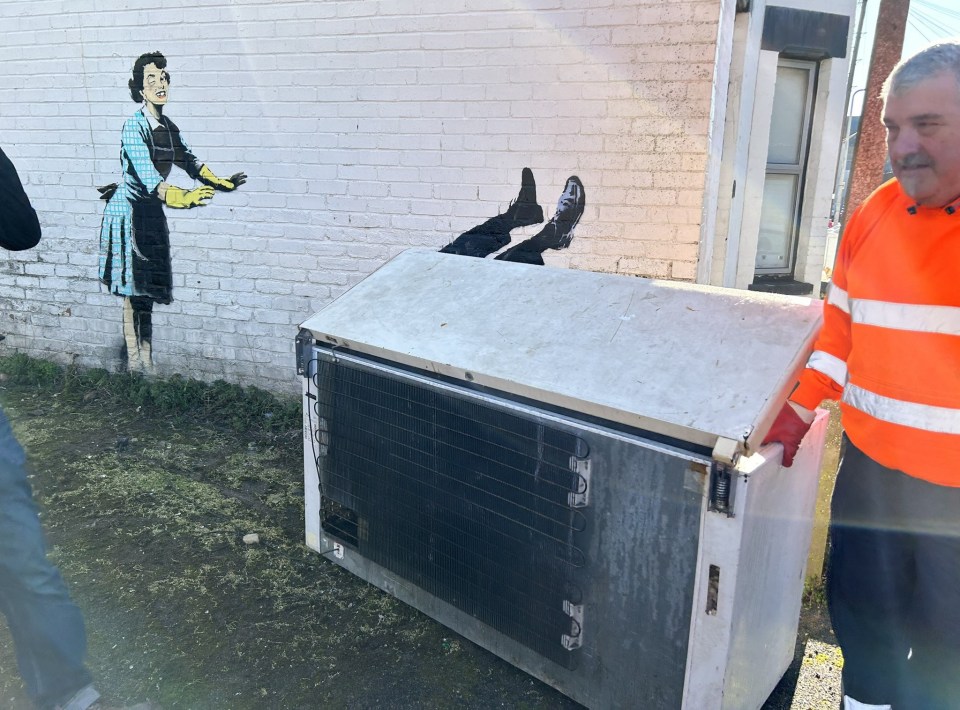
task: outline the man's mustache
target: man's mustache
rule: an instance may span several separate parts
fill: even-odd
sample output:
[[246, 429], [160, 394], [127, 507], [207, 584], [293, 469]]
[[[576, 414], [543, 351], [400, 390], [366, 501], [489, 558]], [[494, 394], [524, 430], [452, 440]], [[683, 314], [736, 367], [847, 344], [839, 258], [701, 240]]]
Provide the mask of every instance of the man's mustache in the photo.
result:
[[932, 166], [933, 161], [929, 156], [918, 153], [910, 154], [896, 161], [894, 165], [900, 169], [908, 169], [928, 167]]

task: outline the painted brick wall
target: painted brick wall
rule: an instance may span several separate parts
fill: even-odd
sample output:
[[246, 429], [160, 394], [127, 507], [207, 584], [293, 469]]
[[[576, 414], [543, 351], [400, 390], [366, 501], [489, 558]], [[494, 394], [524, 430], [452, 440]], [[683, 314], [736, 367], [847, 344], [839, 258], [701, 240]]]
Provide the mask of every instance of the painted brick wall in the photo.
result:
[[[90, 366], [120, 366], [121, 302], [97, 282], [98, 234], [103, 205], [94, 187], [118, 180], [120, 129], [137, 107], [125, 87], [134, 58], [155, 49], [167, 55], [172, 81], [167, 111], [199, 158], [220, 175], [246, 170], [249, 183], [200, 209], [169, 211], [176, 301], [154, 310], [154, 357], [159, 373], [226, 379], [281, 390], [294, 389], [293, 344], [297, 324], [407, 246], [439, 248], [461, 232], [506, 208], [516, 195], [522, 167], [532, 167], [548, 220], [568, 175], [578, 174], [585, 185], [587, 208], [570, 249], [550, 255], [551, 265], [693, 280], [698, 256], [719, 0], [326, 0], [306, 3], [271, 0], [95, 0], [0, 0], [0, 144], [18, 167], [45, 231], [40, 247], [24, 254], [0, 253], [0, 353], [15, 350]], [[169, 182], [192, 188], [189, 178], [175, 170]]]

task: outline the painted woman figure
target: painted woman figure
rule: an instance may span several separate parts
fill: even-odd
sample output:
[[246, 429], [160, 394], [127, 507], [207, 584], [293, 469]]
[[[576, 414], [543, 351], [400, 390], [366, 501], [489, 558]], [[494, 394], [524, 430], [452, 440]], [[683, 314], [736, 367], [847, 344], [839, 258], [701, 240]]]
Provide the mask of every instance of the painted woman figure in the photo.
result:
[[[154, 303], [168, 304], [172, 302], [172, 274], [168, 225], [163, 206], [182, 209], [203, 206], [214, 196], [214, 190], [232, 191], [245, 182], [246, 174], [239, 172], [226, 179], [219, 178], [190, 151], [176, 125], [162, 112], [168, 100], [170, 76], [166, 70], [167, 60], [159, 51], [140, 55], [134, 64], [128, 84], [132, 100], [144, 104], [124, 125], [121, 138], [122, 182], [99, 189], [107, 203], [101, 225], [99, 271], [100, 280], [116, 295], [123, 297], [123, 327], [127, 353], [127, 366], [131, 372], [151, 369], [152, 312]], [[166, 182], [174, 165], [180, 168], [191, 178], [204, 184], [192, 189], [184, 189]]]

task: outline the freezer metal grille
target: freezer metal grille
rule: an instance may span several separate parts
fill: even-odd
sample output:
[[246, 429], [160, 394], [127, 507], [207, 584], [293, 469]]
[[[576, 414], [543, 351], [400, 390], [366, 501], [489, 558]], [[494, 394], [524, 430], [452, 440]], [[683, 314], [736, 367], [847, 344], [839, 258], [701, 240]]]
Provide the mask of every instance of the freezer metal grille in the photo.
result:
[[585, 442], [574, 434], [548, 425], [532, 414], [512, 412], [474, 397], [337, 360], [319, 358], [312, 381], [314, 392], [312, 435], [321, 483], [321, 526], [326, 535], [355, 549], [364, 557], [568, 669], [576, 666], [584, 603], [576, 583], [576, 571], [585, 564], [582, 551], [587, 518], [584, 514], [588, 478], [582, 473], [590, 455]]

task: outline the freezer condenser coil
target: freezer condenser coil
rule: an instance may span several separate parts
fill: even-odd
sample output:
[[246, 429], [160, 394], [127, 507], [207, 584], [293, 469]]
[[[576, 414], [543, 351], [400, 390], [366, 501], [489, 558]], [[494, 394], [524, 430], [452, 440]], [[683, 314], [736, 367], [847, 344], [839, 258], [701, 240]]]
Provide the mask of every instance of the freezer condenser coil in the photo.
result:
[[314, 377], [317, 423], [315, 447], [325, 472], [321, 503], [321, 525], [328, 535], [388, 570], [568, 669], [575, 664], [580, 632], [577, 620], [568, 612], [583, 603], [573, 572], [585, 564], [581, 541], [586, 519], [579, 508], [588, 495], [589, 452], [584, 439], [540, 422], [455, 395], [328, 358], [319, 359]]

